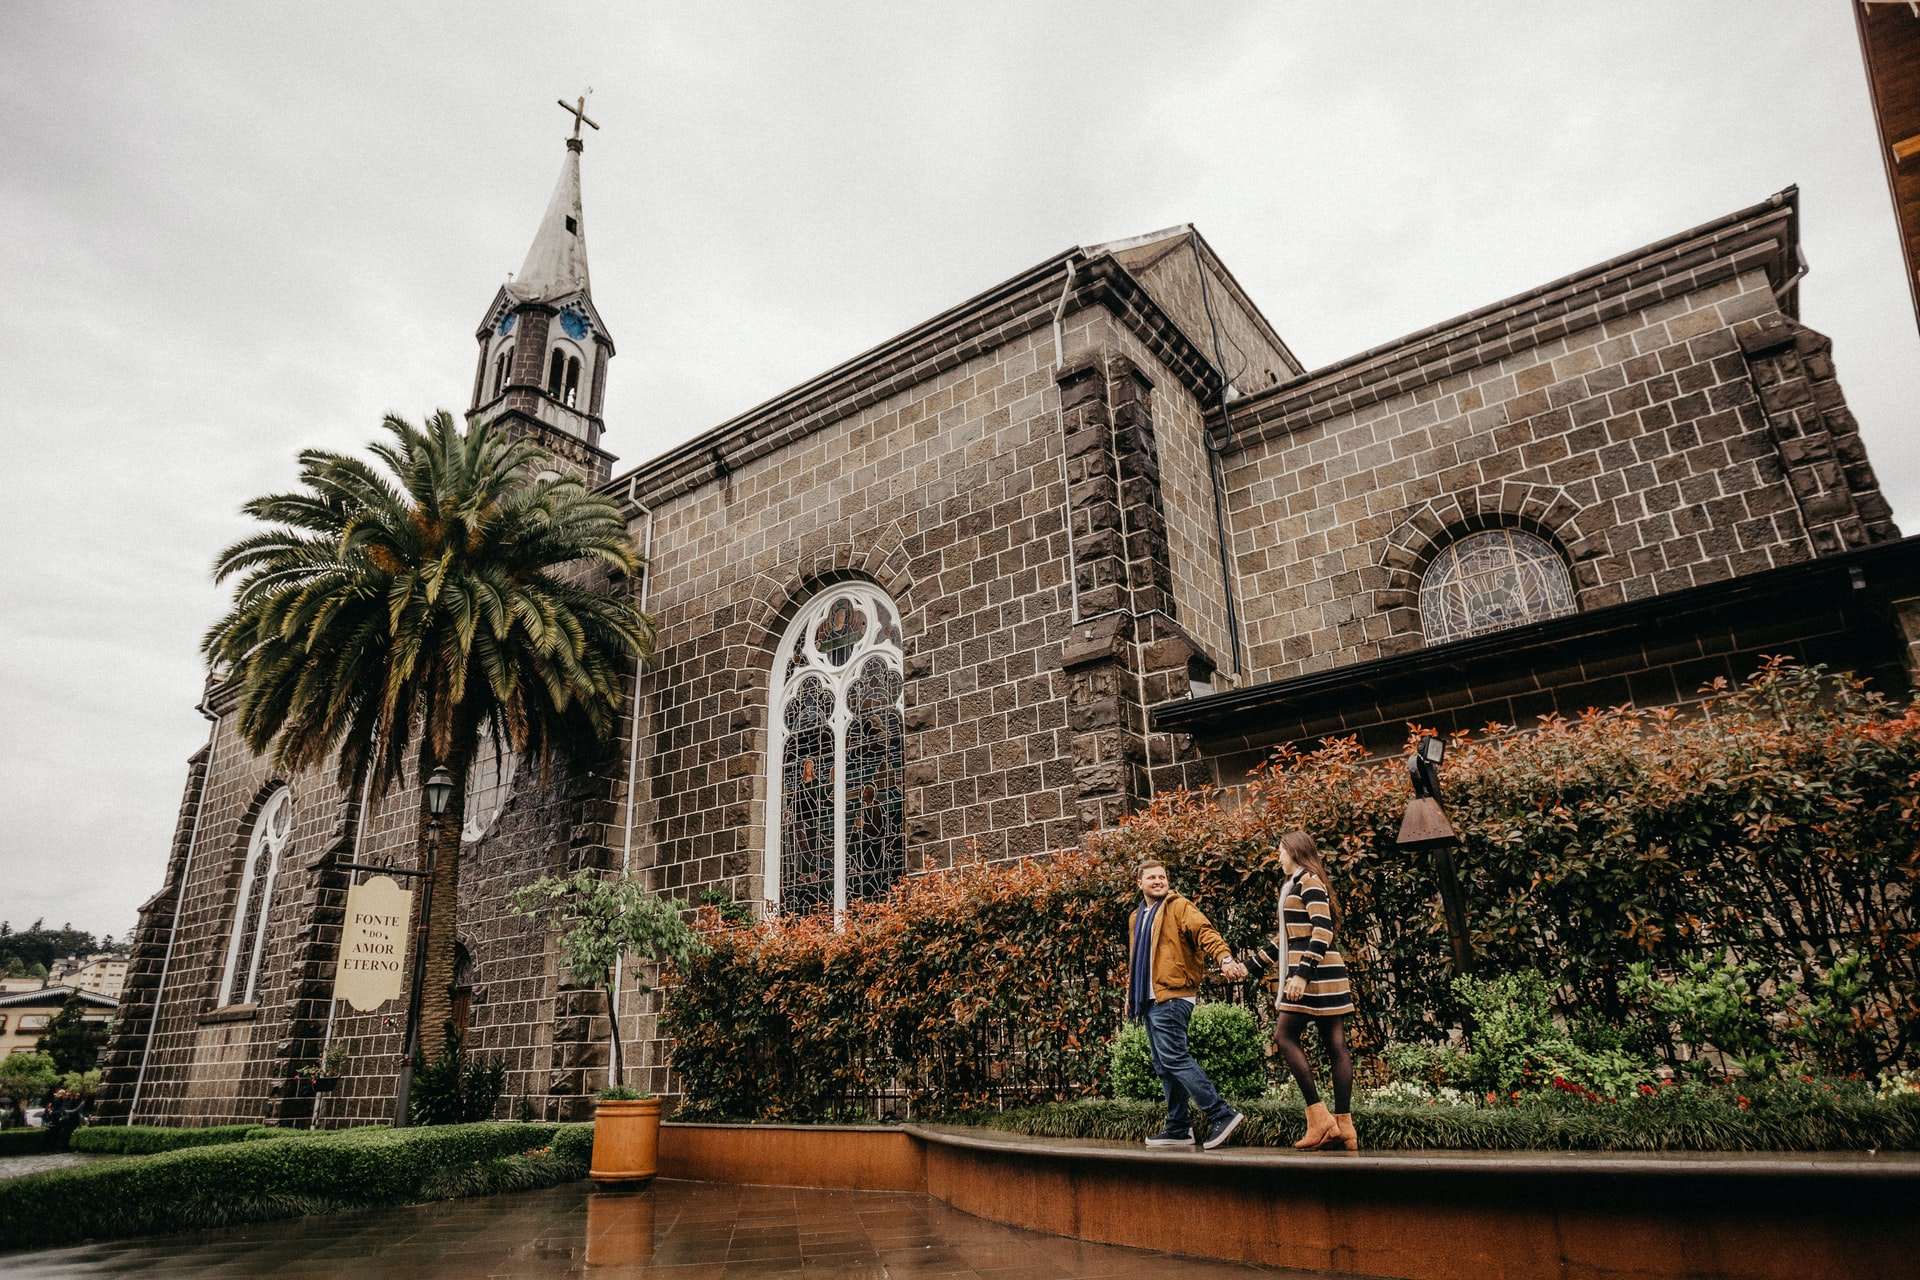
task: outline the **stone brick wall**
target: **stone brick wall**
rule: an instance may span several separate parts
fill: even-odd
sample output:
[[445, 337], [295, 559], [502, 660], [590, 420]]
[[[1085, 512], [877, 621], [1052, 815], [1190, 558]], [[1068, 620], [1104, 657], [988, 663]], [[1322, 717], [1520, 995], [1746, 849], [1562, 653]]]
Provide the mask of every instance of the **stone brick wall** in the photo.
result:
[[1262, 681], [1333, 668], [1422, 647], [1417, 595], [1420, 572], [1453, 535], [1489, 525], [1518, 524], [1552, 540], [1569, 559], [1580, 609], [1598, 608], [1896, 536], [1825, 362], [1825, 342], [1782, 316], [1763, 260], [1770, 242], [1750, 243], [1780, 219], [1761, 217], [1747, 245], [1711, 239], [1522, 304], [1423, 341], [1430, 350], [1388, 348], [1253, 401], [1241, 410], [1244, 448], [1227, 469], [1254, 677]]
[[[631, 865], [669, 894], [762, 904], [767, 888], [769, 664], [788, 621], [815, 595], [851, 578], [875, 582], [900, 605], [905, 655], [905, 802], [909, 870], [1065, 849], [1167, 788], [1208, 782], [1267, 738], [1212, 745], [1150, 728], [1150, 713], [1214, 669], [1229, 683], [1235, 633], [1223, 583], [1204, 430], [1219, 426], [1219, 387], [1186, 238], [1110, 255], [1043, 265], [610, 483], [651, 562], [636, 583], [661, 631], [618, 745], [598, 760], [524, 761], [500, 820], [461, 856], [460, 935], [472, 958], [471, 1050], [507, 1059], [509, 1112], [579, 1117], [609, 1064], [600, 993], [567, 986], [549, 937], [508, 908], [513, 891], [542, 874]], [[1237, 433], [1222, 470], [1245, 686], [1419, 650], [1418, 576], [1450, 537], [1468, 529], [1515, 524], [1546, 536], [1568, 556], [1582, 609], [1627, 602], [1895, 536], [1820, 339], [1779, 308], [1791, 213], [1775, 202], [1305, 377], [1220, 269], [1214, 302], [1233, 344], [1268, 382], [1231, 405]], [[156, 1026], [138, 1120], [342, 1125], [390, 1118], [404, 1001], [362, 1016], [329, 1000], [349, 860], [414, 866], [420, 798], [406, 786], [365, 807], [321, 776], [291, 778], [296, 807], [254, 1009], [213, 1009], [252, 813], [271, 777], [233, 738], [229, 707], [182, 808], [200, 815], [190, 866], [179, 836], [162, 892], [144, 908], [125, 1012], [109, 1055], [114, 1104], [128, 1092], [147, 1024]], [[634, 1084], [671, 1088], [650, 973], [624, 972], [619, 1009]], [[1726, 657], [1698, 646], [1567, 680], [1628, 682]], [[341, 1085], [318, 1101], [293, 1077], [332, 1044], [349, 1053]], [[1303, 715], [1302, 734], [1371, 714], [1369, 733], [1392, 718], [1376, 706]], [[1467, 693], [1520, 704], [1554, 690], [1488, 688]], [[165, 995], [150, 1021], [158, 964], [172, 946]], [[572, 462], [593, 475], [608, 456], [582, 445]], [[527, 314], [519, 364], [544, 349]]]

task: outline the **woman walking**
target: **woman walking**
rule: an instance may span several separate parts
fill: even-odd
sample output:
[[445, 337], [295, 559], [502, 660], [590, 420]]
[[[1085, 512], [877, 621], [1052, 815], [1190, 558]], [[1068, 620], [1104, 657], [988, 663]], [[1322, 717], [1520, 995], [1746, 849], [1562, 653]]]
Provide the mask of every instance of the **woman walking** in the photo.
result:
[[[1304, 1150], [1335, 1149], [1357, 1150], [1359, 1144], [1351, 1117], [1352, 1061], [1345, 1037], [1345, 1017], [1354, 1010], [1345, 962], [1333, 939], [1339, 913], [1322, 856], [1308, 833], [1296, 829], [1281, 836], [1279, 854], [1286, 880], [1279, 893], [1279, 929], [1274, 939], [1246, 958], [1245, 965], [1257, 977], [1271, 967], [1281, 975], [1276, 1043], [1307, 1104], [1307, 1133], [1294, 1147]], [[1333, 1112], [1320, 1099], [1301, 1039], [1309, 1021], [1315, 1025], [1333, 1067]]]

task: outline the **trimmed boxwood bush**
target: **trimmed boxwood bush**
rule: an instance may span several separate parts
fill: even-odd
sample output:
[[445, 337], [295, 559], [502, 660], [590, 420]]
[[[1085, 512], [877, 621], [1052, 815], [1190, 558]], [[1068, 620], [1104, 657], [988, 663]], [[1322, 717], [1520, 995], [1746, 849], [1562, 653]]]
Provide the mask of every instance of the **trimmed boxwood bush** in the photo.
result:
[[[1356, 1102], [1353, 1118], [1364, 1148], [1385, 1150], [1786, 1151], [1843, 1150], [1920, 1150], [1920, 1097], [1875, 1098], [1868, 1088], [1784, 1082], [1745, 1085], [1746, 1093], [1675, 1085], [1613, 1103], [1590, 1103], [1574, 1098], [1483, 1106], [1377, 1099]], [[1157, 1102], [1091, 1100], [1016, 1110], [974, 1118], [985, 1127], [1045, 1137], [1139, 1141], [1162, 1126], [1164, 1108]], [[1248, 1118], [1235, 1140], [1252, 1147], [1288, 1147], [1305, 1133], [1301, 1104], [1267, 1099], [1236, 1103]]]
[[0, 1247], [44, 1246], [78, 1240], [216, 1226], [334, 1210], [532, 1188], [585, 1175], [592, 1125], [493, 1122], [399, 1130], [372, 1127], [331, 1133], [276, 1134], [268, 1138], [178, 1149], [148, 1156], [115, 1158], [0, 1182]]
[[[1234, 1004], [1212, 1002], [1196, 1006], [1189, 1024], [1189, 1046], [1196, 1060], [1225, 1098], [1258, 1098], [1266, 1089], [1262, 1034], [1256, 1019], [1249, 1010]], [[1110, 1085], [1115, 1098], [1159, 1101], [1163, 1096], [1161, 1083], [1153, 1071], [1145, 1026], [1129, 1021], [1115, 1038], [1110, 1069]]]
[[35, 1128], [17, 1128], [0, 1132], [0, 1157], [43, 1153], [46, 1148], [46, 1130]]
[[[70, 1145], [74, 1151], [107, 1155], [147, 1155], [184, 1148], [239, 1142], [260, 1126], [246, 1125], [230, 1125], [202, 1128], [174, 1128], [158, 1126], [103, 1125], [76, 1130], [72, 1135]], [[283, 1133], [287, 1131], [266, 1130], [270, 1133]]]

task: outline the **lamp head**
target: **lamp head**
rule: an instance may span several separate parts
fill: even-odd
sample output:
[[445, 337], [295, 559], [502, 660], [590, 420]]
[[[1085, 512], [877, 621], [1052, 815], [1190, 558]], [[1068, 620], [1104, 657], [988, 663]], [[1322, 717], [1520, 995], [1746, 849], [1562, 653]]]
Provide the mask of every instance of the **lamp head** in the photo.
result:
[[1417, 753], [1423, 762], [1437, 766], [1442, 762], [1446, 749], [1445, 740], [1436, 735], [1429, 734], [1422, 737], [1417, 745]]
[[424, 785], [430, 814], [437, 819], [445, 813], [454, 788], [453, 778], [444, 766], [438, 766]]

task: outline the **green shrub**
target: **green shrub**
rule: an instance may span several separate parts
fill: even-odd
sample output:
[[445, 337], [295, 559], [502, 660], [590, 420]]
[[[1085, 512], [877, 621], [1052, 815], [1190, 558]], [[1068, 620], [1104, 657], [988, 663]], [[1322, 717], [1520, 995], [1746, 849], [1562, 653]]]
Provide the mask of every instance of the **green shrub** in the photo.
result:
[[1157, 1101], [1163, 1098], [1162, 1086], [1152, 1067], [1147, 1035], [1143, 1024], [1129, 1020], [1122, 1027], [1112, 1044], [1108, 1076], [1110, 1091], [1115, 1099], [1142, 1101]]
[[1607, 1098], [1621, 1098], [1654, 1078], [1654, 1064], [1619, 1047], [1590, 1050], [1577, 1043], [1573, 1035], [1556, 1021], [1546, 983], [1537, 973], [1522, 971], [1490, 979], [1460, 978], [1453, 988], [1473, 1020], [1471, 1042], [1458, 1077], [1437, 1082], [1505, 1095], [1543, 1091], [1558, 1082], [1575, 1084]]
[[[1384, 1150], [1482, 1149], [1487, 1150], [1704, 1151], [1920, 1150], [1920, 1094], [1877, 1100], [1870, 1089], [1794, 1081], [1757, 1086], [1747, 1094], [1695, 1086], [1667, 1086], [1615, 1102], [1592, 1102], [1557, 1090], [1519, 1105], [1452, 1105], [1397, 1099], [1363, 1099], [1354, 1106], [1355, 1125], [1365, 1148]], [[980, 1115], [972, 1121], [985, 1127], [1047, 1137], [1139, 1141], [1158, 1128], [1163, 1116], [1156, 1102], [1090, 1100]], [[1248, 1118], [1235, 1140], [1253, 1147], [1287, 1147], [1305, 1133], [1301, 1104], [1262, 1099], [1236, 1103]]]
[[[16, 1128], [0, 1131], [0, 1157], [35, 1154], [40, 1154], [46, 1150], [46, 1130], [35, 1128]], [[76, 1132], [75, 1137], [86, 1130]]]
[[0, 1182], [0, 1243], [13, 1248], [51, 1245], [75, 1240], [226, 1225], [351, 1207], [398, 1203], [557, 1181], [584, 1171], [577, 1131], [592, 1127], [493, 1122], [397, 1130], [373, 1127], [330, 1133], [305, 1133], [179, 1149], [142, 1157], [114, 1159]]
[[71, 1149], [80, 1152], [108, 1155], [144, 1155], [190, 1147], [208, 1146], [242, 1141], [251, 1136], [259, 1127], [250, 1125], [231, 1125], [201, 1128], [176, 1128], [156, 1126], [97, 1125], [76, 1130], [71, 1137]]
[[492, 1117], [505, 1090], [506, 1066], [504, 1058], [471, 1056], [465, 1052], [463, 1043], [449, 1022], [447, 1040], [441, 1054], [428, 1064], [421, 1055], [416, 1057], [415, 1073], [409, 1096], [408, 1118], [416, 1125], [444, 1125], [482, 1122]]
[[[1267, 1088], [1261, 1029], [1251, 1011], [1236, 1005], [1211, 1001], [1196, 1007], [1189, 1025], [1189, 1046], [1197, 1061], [1225, 1098], [1258, 1098]], [[1129, 1020], [1113, 1042], [1108, 1081], [1116, 1099], [1162, 1100], [1162, 1086], [1152, 1067], [1145, 1025]]]

